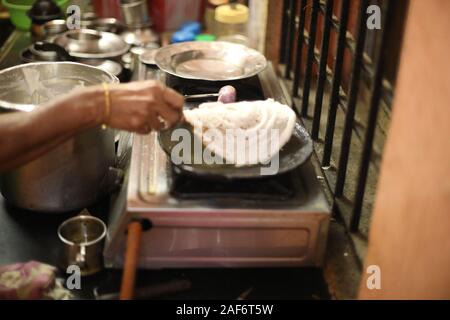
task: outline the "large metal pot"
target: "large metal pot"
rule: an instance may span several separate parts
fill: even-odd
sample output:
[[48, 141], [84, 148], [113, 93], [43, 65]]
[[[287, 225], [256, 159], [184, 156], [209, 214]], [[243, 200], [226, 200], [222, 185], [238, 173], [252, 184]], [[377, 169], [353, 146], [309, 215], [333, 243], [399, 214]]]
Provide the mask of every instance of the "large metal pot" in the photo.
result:
[[[16, 206], [29, 210], [45, 212], [65, 212], [83, 208], [95, 203], [108, 192], [108, 183], [110, 168], [114, 166], [115, 158], [114, 131], [110, 130], [103, 130], [99, 128], [94, 128], [76, 136], [39, 158], [11, 172], [4, 174], [0, 179], [1, 192], [8, 202]], [[36, 107], [35, 103], [43, 103], [47, 95], [37, 91], [45, 89], [30, 90], [30, 77], [38, 81], [43, 87], [52, 91], [52, 95], [64, 94], [70, 91], [77, 85], [81, 84], [85, 86], [100, 84], [104, 82], [111, 83], [119, 82], [116, 77], [98, 68], [71, 62], [41, 62], [22, 65], [4, 70], [0, 72], [0, 112], [26, 112], [31, 111]]]

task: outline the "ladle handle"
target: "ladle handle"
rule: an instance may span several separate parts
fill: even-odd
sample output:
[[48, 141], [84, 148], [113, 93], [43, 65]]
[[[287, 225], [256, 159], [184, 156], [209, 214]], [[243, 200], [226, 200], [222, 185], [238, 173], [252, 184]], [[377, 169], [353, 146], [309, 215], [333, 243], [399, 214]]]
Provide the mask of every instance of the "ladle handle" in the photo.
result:
[[142, 224], [138, 221], [132, 221], [128, 226], [128, 233], [126, 247], [124, 266], [121, 288], [120, 296], [120, 300], [132, 300], [134, 297], [134, 293], [136, 273], [139, 257], [140, 251], [140, 247], [142, 232]]

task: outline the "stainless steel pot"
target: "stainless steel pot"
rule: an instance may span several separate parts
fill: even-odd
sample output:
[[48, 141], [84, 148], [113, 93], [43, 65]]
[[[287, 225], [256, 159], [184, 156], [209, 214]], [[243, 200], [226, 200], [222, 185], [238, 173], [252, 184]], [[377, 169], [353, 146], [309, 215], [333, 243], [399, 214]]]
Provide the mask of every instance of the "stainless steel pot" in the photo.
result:
[[[4, 174], [0, 179], [0, 186], [1, 192], [8, 202], [14, 205], [28, 210], [48, 212], [64, 212], [81, 209], [95, 203], [109, 191], [111, 173], [115, 162], [114, 131], [94, 128], [76, 136], [39, 158], [13, 171]], [[67, 93], [80, 84], [86, 86], [99, 84], [103, 82], [112, 83], [119, 82], [116, 77], [98, 68], [71, 62], [44, 62], [22, 65], [0, 71], [0, 112], [12, 111], [16, 112], [31, 111], [36, 107], [37, 102], [42, 103], [51, 96]], [[30, 90], [30, 85], [34, 80], [43, 85], [36, 90]], [[38, 91], [47, 89], [51, 94]]]
[[67, 31], [68, 31], [66, 20], [62, 19], [55, 19], [57, 20], [52, 20], [44, 24], [43, 27], [45, 38], [46, 40], [50, 42], [58, 35]]

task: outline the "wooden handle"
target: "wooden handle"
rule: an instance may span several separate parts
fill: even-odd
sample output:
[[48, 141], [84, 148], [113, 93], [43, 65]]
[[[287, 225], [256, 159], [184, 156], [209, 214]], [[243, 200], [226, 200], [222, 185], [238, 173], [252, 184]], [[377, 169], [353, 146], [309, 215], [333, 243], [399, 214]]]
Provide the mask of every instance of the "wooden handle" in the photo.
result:
[[140, 246], [142, 231], [142, 226], [140, 222], [135, 221], [128, 224], [128, 232], [126, 248], [124, 266], [121, 288], [120, 296], [120, 300], [132, 300], [134, 296], [134, 292], [136, 273], [139, 256]]

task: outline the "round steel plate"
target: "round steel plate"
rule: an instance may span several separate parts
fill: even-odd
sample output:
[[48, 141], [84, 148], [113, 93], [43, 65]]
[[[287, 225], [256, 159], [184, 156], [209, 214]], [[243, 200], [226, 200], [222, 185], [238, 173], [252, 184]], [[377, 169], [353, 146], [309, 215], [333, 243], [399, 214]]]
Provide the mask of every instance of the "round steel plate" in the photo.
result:
[[71, 30], [55, 38], [54, 42], [64, 48], [69, 52], [71, 56], [78, 58], [93, 59], [105, 59], [118, 57], [126, 53], [131, 47], [119, 36], [113, 33], [96, 31], [87, 29], [82, 29], [80, 30]]
[[242, 45], [226, 42], [185, 42], [164, 47], [158, 50], [155, 59], [156, 63], [161, 70], [178, 77], [188, 79], [215, 81], [226, 81], [237, 80], [251, 77], [258, 74], [266, 68], [267, 64], [267, 60], [262, 54], [257, 51]]

